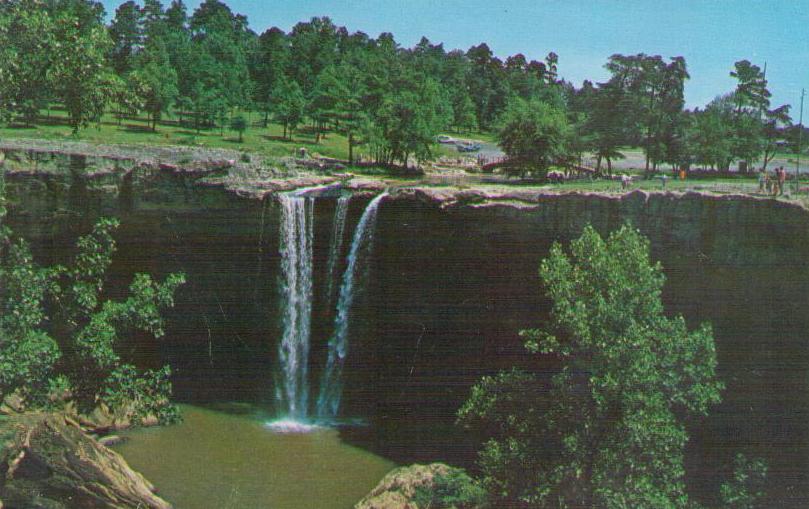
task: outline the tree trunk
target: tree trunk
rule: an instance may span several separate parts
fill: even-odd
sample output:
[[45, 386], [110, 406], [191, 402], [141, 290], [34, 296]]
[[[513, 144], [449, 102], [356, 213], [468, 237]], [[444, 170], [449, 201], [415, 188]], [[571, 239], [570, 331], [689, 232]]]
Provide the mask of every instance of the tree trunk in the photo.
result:
[[649, 148], [649, 136], [647, 135], [645, 159], [645, 168], [644, 172], [648, 177], [650, 165]]
[[348, 137], [348, 159], [349, 165], [353, 164], [353, 132], [349, 132]]
[[775, 152], [770, 153], [769, 150], [765, 150], [763, 159], [763, 163], [762, 170], [765, 171], [769, 162], [774, 158]]
[[5, 466], [3, 500], [12, 507], [31, 507], [30, 503], [38, 507], [65, 507], [62, 503], [68, 499], [74, 507], [139, 507], [155, 509], [171, 509], [170, 505], [153, 493], [154, 486], [140, 474], [132, 470], [122, 457], [86, 434], [77, 422], [67, 415], [30, 413], [4, 419], [0, 431], [6, 442], [0, 454], [0, 461]]

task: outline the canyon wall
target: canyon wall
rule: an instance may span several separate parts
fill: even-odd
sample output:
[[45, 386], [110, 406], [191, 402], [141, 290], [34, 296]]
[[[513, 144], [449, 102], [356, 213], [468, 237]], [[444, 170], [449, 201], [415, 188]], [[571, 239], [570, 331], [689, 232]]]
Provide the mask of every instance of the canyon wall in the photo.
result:
[[[799, 507], [806, 503], [809, 466], [809, 266], [809, 212], [795, 204], [743, 196], [635, 192], [623, 195], [529, 191], [454, 190], [413, 186], [395, 188], [380, 206], [374, 251], [367, 266], [367, 284], [355, 298], [345, 378], [344, 415], [365, 418], [371, 427], [345, 430], [343, 438], [403, 462], [443, 459], [467, 464], [474, 460], [473, 441], [453, 425], [455, 412], [478, 377], [517, 365], [540, 373], [554, 368], [554, 361], [526, 355], [517, 333], [521, 328], [541, 326], [549, 309], [536, 271], [553, 242], [569, 242], [589, 223], [605, 234], [628, 221], [650, 238], [653, 258], [663, 264], [667, 278], [664, 294], [667, 312], [683, 314], [691, 326], [708, 321], [714, 326], [721, 377], [727, 385], [723, 401], [708, 418], [689, 423], [691, 438], [687, 458], [693, 490], [711, 492], [736, 451], [766, 458], [770, 464], [772, 489], [780, 494], [779, 505]], [[192, 172], [131, 161], [89, 160], [74, 156], [41, 155], [34, 172], [30, 156], [6, 156], [9, 223], [19, 235], [31, 240], [38, 259], [47, 264], [66, 260], [72, 242], [101, 215], [115, 215], [123, 220], [107, 292], [111, 298], [122, 295], [134, 272], [186, 271], [189, 280], [168, 320], [168, 336], [159, 342], [136, 336], [128, 355], [143, 366], [172, 363], [178, 398], [196, 403], [241, 400], [273, 405], [272, 372], [280, 329], [279, 206], [267, 192], [241, 192], [210, 184], [211, 170]], [[314, 294], [312, 326], [311, 373], [314, 387], [326, 361], [327, 343], [333, 330], [334, 310], [328, 306], [326, 265], [336, 200], [333, 189], [316, 199], [314, 215]], [[351, 235], [370, 196], [362, 192], [351, 199], [346, 222], [346, 240]]]

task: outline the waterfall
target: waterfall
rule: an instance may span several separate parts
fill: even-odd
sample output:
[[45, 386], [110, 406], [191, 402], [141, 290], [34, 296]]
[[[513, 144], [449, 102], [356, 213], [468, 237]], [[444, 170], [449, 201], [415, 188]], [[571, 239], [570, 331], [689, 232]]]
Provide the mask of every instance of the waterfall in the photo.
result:
[[337, 269], [337, 263], [340, 257], [342, 250], [346, 219], [350, 200], [350, 196], [341, 196], [338, 199], [333, 222], [328, 261], [327, 264], [327, 277], [326, 300], [327, 307], [331, 307], [334, 291], [335, 272]]
[[297, 193], [279, 195], [282, 217], [280, 235], [282, 280], [281, 289], [283, 302], [282, 319], [283, 332], [279, 346], [279, 363], [276, 381], [276, 397], [279, 412], [284, 418], [296, 421], [305, 421], [307, 416], [308, 396], [308, 360], [310, 345], [311, 311], [312, 306], [313, 224], [314, 198], [303, 196]]
[[334, 332], [329, 342], [327, 364], [321, 379], [320, 391], [317, 403], [317, 413], [319, 418], [327, 419], [336, 417], [339, 408], [342, 391], [341, 374], [348, 347], [348, 334], [350, 313], [355, 294], [355, 284], [357, 284], [360, 261], [363, 256], [369, 254], [372, 249], [377, 212], [380, 203], [388, 194], [383, 193], [372, 200], [365, 209], [354, 233], [347, 261], [347, 266], [342, 279], [337, 305], [337, 313], [335, 319]]

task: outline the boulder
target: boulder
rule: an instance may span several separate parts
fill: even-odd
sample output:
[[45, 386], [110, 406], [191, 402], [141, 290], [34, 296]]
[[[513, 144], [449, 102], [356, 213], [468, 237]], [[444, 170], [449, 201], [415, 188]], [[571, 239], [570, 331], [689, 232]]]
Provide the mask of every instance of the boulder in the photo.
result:
[[0, 439], [4, 443], [0, 455], [0, 498], [7, 507], [36, 507], [60, 509], [84, 508], [97, 509], [129, 508], [170, 509], [170, 505], [155, 494], [153, 485], [140, 474], [131, 469], [122, 457], [83, 432], [79, 424], [64, 414], [30, 413], [0, 419]]
[[0, 403], [0, 414], [7, 415], [13, 415], [21, 413], [25, 410], [25, 402], [18, 392], [14, 392], [5, 396]]
[[448, 476], [454, 469], [445, 464], [435, 463], [427, 465], [414, 465], [398, 468], [388, 473], [370, 493], [355, 505], [355, 509], [420, 509], [415, 500], [418, 488], [432, 489], [436, 476]]

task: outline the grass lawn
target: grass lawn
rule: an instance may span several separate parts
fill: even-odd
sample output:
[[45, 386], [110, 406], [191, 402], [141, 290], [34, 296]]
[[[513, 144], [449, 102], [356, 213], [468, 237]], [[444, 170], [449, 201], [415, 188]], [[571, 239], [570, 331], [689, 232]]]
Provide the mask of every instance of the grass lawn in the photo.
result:
[[152, 145], [179, 145], [229, 149], [276, 157], [293, 155], [298, 148], [305, 147], [309, 153], [346, 160], [348, 151], [346, 137], [330, 132], [316, 144], [314, 134], [304, 127], [292, 134], [289, 139], [284, 139], [282, 125], [271, 124], [266, 128], [258, 126], [260, 118], [256, 114], [250, 115], [250, 125], [244, 133], [242, 143], [238, 143], [238, 133], [227, 129], [203, 129], [198, 133], [193, 129], [179, 125], [176, 119], [158, 123], [157, 132], [153, 132], [145, 118], [135, 119], [126, 119], [118, 126], [118, 119], [107, 113], [99, 124], [80, 130], [77, 136], [73, 136], [63, 111], [52, 111], [49, 119], [43, 119], [35, 126], [0, 126], [0, 138], [31, 138], [67, 141], [80, 141], [103, 144]]

